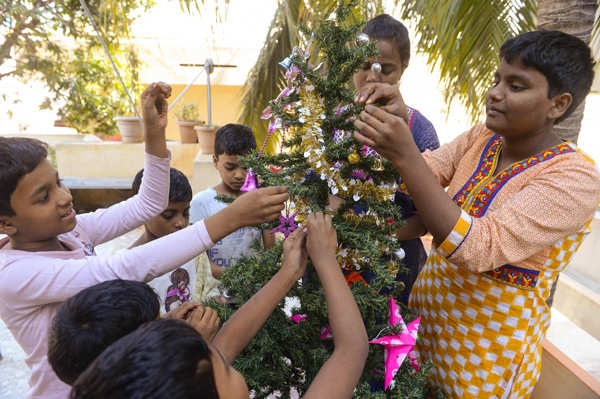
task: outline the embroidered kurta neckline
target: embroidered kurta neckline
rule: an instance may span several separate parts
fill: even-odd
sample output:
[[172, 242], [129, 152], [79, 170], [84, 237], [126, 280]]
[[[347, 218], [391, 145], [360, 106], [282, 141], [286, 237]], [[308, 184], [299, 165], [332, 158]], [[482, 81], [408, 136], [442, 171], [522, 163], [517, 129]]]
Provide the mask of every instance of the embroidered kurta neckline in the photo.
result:
[[496, 134], [488, 142], [482, 153], [479, 163], [473, 174], [465, 184], [456, 194], [453, 199], [459, 206], [472, 216], [477, 217], [482, 217], [485, 213], [496, 194], [511, 178], [531, 167], [565, 153], [575, 152], [576, 150], [571, 144], [566, 142], [558, 144], [540, 152], [524, 160], [516, 162], [495, 174], [494, 173], [497, 165], [503, 142], [502, 137]]

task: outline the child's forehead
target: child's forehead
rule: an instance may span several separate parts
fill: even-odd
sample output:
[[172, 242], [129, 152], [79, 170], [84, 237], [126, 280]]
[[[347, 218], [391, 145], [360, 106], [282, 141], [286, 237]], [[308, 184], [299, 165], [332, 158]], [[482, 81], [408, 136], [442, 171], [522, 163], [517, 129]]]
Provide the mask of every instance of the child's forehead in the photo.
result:
[[27, 193], [32, 191], [36, 191], [39, 187], [44, 185], [51, 181], [53, 182], [58, 176], [57, 170], [44, 158], [32, 171], [24, 175], [18, 182], [14, 193], [20, 192]]
[[533, 66], [527, 65], [524, 63], [520, 57], [509, 60], [505, 59], [507, 58], [502, 58], [499, 66], [496, 72], [497, 74], [501, 73], [503, 74], [526, 78], [530, 78], [534, 77], [538, 79], [542, 79], [547, 82], [547, 78], [542, 71]]
[[217, 158], [225, 162], [233, 162], [237, 163], [240, 157], [243, 157], [248, 155], [248, 153], [240, 154], [233, 154], [224, 153], [217, 155]]
[[191, 201], [169, 201], [167, 208], [167, 210], [170, 209], [185, 209], [190, 207]]

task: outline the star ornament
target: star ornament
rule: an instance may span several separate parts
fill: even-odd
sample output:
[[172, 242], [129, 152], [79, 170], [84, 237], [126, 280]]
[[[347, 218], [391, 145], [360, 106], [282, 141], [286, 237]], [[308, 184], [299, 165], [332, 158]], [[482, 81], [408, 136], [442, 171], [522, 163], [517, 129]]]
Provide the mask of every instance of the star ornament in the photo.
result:
[[278, 232], [282, 232], [286, 238], [294, 231], [299, 227], [295, 222], [295, 218], [298, 212], [299, 211], [295, 211], [292, 215], [288, 217], [280, 215], [280, 225], [271, 231], [271, 235]]
[[408, 356], [414, 369], [418, 371], [419, 369], [413, 349], [415, 345], [420, 321], [420, 317], [413, 321], [406, 326], [398, 309], [393, 298], [390, 296], [390, 311], [388, 321], [389, 326], [393, 328], [393, 335], [375, 339], [370, 341], [371, 344], [378, 344], [384, 346], [385, 362], [385, 389], [387, 390], [393, 379], [406, 357]]

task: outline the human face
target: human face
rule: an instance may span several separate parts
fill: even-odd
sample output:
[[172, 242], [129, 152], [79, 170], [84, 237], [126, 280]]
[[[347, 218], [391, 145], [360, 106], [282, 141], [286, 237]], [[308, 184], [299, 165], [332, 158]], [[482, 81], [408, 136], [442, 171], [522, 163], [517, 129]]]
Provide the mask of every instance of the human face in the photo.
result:
[[210, 357], [212, 364], [212, 368], [214, 379], [218, 394], [220, 399], [249, 399], [249, 392], [245, 380], [242, 375], [227, 362], [217, 348], [210, 344]]
[[189, 217], [190, 201], [183, 201], [181, 202], [169, 202], [168, 207], [159, 215], [151, 219], [145, 226], [149, 233], [158, 238], [162, 237], [182, 229], [186, 227], [189, 223]]
[[557, 108], [557, 97], [548, 99], [548, 82], [545, 76], [535, 68], [526, 67], [518, 59], [510, 63], [503, 59], [494, 77], [493, 86], [488, 90], [486, 98], [486, 126], [492, 131], [508, 138], [524, 138], [543, 133], [552, 128], [553, 121], [563, 114]]
[[35, 250], [36, 243], [43, 246], [50, 240], [55, 240], [58, 235], [71, 231], [76, 226], [76, 214], [73, 208], [72, 197], [68, 188], [60, 181], [58, 173], [45, 158], [33, 171], [22, 177], [11, 197], [10, 202], [15, 215], [8, 217], [3, 217], [3, 232], [9, 235], [16, 242], [20, 244], [26, 244], [28, 249]]
[[239, 163], [237, 155], [231, 155], [223, 153], [219, 155], [213, 155], [213, 161], [225, 187], [231, 194], [238, 194], [245, 181], [248, 170]]
[[[375, 45], [379, 51], [379, 55], [375, 58], [371, 59], [360, 67], [360, 69], [355, 73], [353, 78], [355, 87], [357, 90], [367, 83], [386, 83], [394, 85], [398, 83], [407, 65], [405, 61], [400, 58], [397, 48], [391, 40], [378, 40]], [[371, 70], [371, 66], [375, 59], [381, 64], [382, 68], [381, 72], [375, 73]]]

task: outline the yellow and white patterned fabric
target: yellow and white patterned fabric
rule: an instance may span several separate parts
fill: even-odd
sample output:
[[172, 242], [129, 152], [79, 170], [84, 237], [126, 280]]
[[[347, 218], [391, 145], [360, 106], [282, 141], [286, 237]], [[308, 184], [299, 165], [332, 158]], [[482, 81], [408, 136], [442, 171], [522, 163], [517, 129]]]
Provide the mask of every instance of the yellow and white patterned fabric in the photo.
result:
[[422, 316], [418, 350], [422, 359], [432, 359], [435, 365], [431, 382], [451, 398], [528, 398], [539, 378], [541, 364], [541, 345], [550, 321], [550, 311], [545, 302], [552, 282], [565, 267], [589, 230], [589, 225], [600, 198], [600, 175], [590, 161], [579, 153], [573, 144], [561, 144], [501, 171], [495, 171], [503, 140], [483, 127], [477, 126], [437, 151], [424, 154], [429, 166], [463, 210], [453, 230], [443, 242], [434, 248], [412, 291], [410, 303]]

